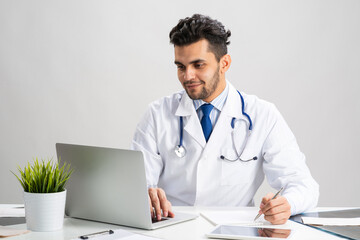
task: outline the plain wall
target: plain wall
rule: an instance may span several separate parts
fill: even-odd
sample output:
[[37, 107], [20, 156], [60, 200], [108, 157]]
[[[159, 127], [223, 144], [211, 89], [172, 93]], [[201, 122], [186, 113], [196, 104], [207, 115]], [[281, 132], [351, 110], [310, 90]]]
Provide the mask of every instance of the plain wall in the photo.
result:
[[[358, 97], [360, 74], [360, 1], [350, 0], [214, 1], [126, 1], [64, 0], [60, 1], [38, 0], [0, 0], [0, 203], [22, 203], [22, 188], [10, 171], [16, 171], [17, 165], [23, 166], [34, 157], [55, 157], [55, 142], [61, 142], [121, 148], [129, 148], [135, 127], [150, 102], [181, 89], [174, 64], [173, 46], [169, 44], [168, 34], [181, 18], [197, 13], [205, 14], [221, 21], [232, 33], [229, 49], [233, 61], [227, 77], [237, 89], [260, 97], [276, 104], [296, 136], [300, 147], [307, 157], [307, 163], [314, 177], [320, 185], [320, 197], [319, 206], [359, 206], [360, 200], [359, 154], [360, 144], [360, 101]], [[256, 203], [271, 188], [264, 183], [256, 196]]]

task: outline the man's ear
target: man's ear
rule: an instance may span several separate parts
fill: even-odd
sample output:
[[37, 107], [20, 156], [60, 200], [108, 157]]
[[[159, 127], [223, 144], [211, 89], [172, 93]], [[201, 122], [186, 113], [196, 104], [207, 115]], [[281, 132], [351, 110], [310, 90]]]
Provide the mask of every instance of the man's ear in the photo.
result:
[[224, 74], [229, 68], [231, 64], [231, 58], [229, 54], [227, 54], [223, 56], [220, 60], [220, 73]]

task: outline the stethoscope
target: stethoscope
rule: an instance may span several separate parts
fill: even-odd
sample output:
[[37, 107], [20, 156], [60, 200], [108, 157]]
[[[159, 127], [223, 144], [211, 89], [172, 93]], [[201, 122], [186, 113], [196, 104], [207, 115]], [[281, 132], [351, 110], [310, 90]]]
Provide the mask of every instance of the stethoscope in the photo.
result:
[[[246, 147], [247, 142], [252, 130], [253, 125], [250, 116], [245, 112], [244, 108], [245, 106], [243, 97], [239, 91], [237, 91], [239, 94], [241, 100], [242, 106], [242, 114], [247, 118], [249, 122], [249, 126], [247, 132], [245, 141], [245, 145], [240, 154], [238, 151], [235, 145], [234, 136], [234, 132], [235, 122], [236, 118], [234, 116], [231, 121], [232, 133], [232, 139], [237, 156], [235, 159], [231, 159], [226, 157], [223, 155], [220, 156], [220, 159], [232, 162], [234, 162], [238, 160], [242, 162], [248, 162], [253, 160], [257, 160], [257, 158], [255, 155], [253, 158], [246, 160], [241, 159], [240, 157]], [[183, 145], [183, 118], [184, 117], [180, 116], [180, 140], [179, 144], [175, 148], [175, 154], [180, 158], [184, 157], [186, 154], [186, 150], [184, 146]]]

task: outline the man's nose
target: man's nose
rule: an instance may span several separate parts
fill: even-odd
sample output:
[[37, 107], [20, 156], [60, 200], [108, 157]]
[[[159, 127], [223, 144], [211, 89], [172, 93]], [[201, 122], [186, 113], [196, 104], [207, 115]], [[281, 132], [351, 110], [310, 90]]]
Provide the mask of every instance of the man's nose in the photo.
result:
[[194, 69], [193, 69], [189, 67], [190, 68], [187, 68], [184, 72], [184, 80], [186, 81], [193, 80], [195, 76], [195, 74]]

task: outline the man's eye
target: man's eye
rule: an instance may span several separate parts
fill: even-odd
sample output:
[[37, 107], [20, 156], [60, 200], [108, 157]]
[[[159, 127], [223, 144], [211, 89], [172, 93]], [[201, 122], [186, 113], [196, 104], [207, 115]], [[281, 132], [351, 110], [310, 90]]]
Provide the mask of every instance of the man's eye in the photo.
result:
[[178, 65], [177, 67], [179, 71], [180, 70], [182, 71], [186, 68], [183, 66]]
[[195, 67], [197, 68], [201, 68], [205, 65], [203, 64], [195, 64]]

